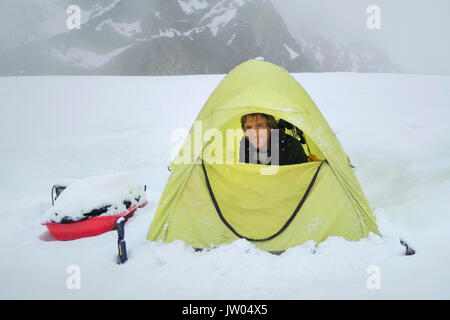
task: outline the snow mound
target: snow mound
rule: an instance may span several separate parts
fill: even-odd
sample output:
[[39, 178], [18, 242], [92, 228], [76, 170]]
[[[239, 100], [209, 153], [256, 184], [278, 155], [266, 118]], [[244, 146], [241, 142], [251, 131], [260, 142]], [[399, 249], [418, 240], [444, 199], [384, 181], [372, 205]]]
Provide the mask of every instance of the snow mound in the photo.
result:
[[138, 206], [142, 205], [146, 200], [144, 187], [132, 176], [126, 173], [116, 173], [86, 178], [78, 180], [66, 188], [57, 199], [53, 207], [45, 213], [42, 219], [42, 223], [52, 222], [59, 223], [80, 221], [96, 215], [117, 215], [124, 212], [128, 208], [133, 205]]
[[203, 1], [197, 0], [178, 0], [178, 2], [181, 8], [182, 8], [186, 15], [190, 15], [197, 12], [198, 11], [206, 8], [210, 5], [207, 1], [201, 0]]
[[115, 49], [110, 52], [106, 54], [98, 54], [95, 52], [78, 48], [70, 48], [66, 50], [56, 49], [52, 49], [50, 53], [54, 57], [63, 61], [72, 63], [76, 66], [82, 67], [88, 69], [94, 69], [99, 67], [109, 62], [113, 58], [133, 46], [133, 44], [129, 44], [129, 45]]

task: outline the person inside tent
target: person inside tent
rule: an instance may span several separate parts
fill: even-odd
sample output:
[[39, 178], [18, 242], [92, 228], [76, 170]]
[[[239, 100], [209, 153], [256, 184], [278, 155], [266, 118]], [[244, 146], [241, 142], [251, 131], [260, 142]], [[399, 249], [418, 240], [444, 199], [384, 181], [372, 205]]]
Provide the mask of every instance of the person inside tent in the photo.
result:
[[[241, 117], [241, 127], [245, 134], [240, 143], [240, 147], [239, 162], [246, 163], [272, 165], [287, 165], [298, 164], [313, 161], [322, 161], [313, 155], [307, 156], [301, 144], [306, 143], [305, 139], [301, 130], [286, 121], [281, 119], [277, 122], [272, 115], [261, 113], [247, 114]], [[285, 133], [285, 129], [293, 131], [295, 135], [298, 139], [291, 135]]]

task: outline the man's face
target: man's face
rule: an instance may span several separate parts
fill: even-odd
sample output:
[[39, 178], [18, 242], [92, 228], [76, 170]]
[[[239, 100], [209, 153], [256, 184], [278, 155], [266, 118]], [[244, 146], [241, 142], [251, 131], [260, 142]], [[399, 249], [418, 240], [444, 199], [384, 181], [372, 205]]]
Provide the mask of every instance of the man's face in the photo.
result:
[[270, 128], [268, 125], [267, 119], [263, 116], [258, 114], [257, 115], [251, 116], [252, 115], [247, 116], [246, 120], [244, 124], [244, 128], [245, 134], [251, 144], [256, 148], [264, 152], [268, 150], [270, 135]]

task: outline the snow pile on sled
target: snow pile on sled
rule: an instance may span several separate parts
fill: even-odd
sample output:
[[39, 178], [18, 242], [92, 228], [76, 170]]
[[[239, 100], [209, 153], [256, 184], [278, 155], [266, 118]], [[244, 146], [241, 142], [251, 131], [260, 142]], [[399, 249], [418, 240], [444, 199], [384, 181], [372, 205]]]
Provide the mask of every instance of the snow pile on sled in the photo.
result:
[[86, 178], [78, 180], [67, 187], [56, 200], [53, 207], [45, 213], [42, 219], [42, 223], [68, 223], [75, 222], [98, 216], [103, 216], [118, 215], [128, 210], [131, 206], [139, 207], [145, 204], [146, 200], [144, 187], [132, 176], [126, 173], [116, 173]]

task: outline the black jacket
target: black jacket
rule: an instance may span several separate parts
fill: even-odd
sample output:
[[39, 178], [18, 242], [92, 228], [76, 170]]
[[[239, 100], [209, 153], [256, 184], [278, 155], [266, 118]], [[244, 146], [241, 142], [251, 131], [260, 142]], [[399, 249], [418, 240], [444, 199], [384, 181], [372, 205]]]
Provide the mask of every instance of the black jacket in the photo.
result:
[[[276, 164], [273, 158], [269, 163], [264, 163], [264, 161], [260, 161], [258, 154], [258, 150], [251, 144], [245, 136], [241, 139], [240, 143], [240, 147], [239, 162], [247, 163], [288, 165], [304, 163], [308, 161], [304, 150], [301, 142], [292, 136], [288, 134], [283, 133], [283, 134], [280, 133], [279, 141], [273, 146], [279, 149], [279, 162]], [[272, 153], [270, 149], [267, 153], [270, 158]], [[250, 158], [252, 160], [250, 163]]]

